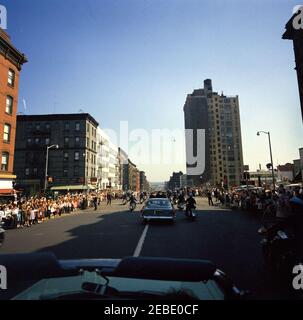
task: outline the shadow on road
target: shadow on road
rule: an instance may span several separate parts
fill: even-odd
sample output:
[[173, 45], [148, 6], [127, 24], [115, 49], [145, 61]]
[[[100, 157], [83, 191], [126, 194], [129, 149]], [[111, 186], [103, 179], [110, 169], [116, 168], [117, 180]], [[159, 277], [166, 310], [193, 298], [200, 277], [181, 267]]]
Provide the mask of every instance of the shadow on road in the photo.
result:
[[[135, 213], [132, 214], [127, 212], [113, 212], [115, 213], [103, 214], [98, 216], [99, 221], [92, 224], [81, 225], [66, 231], [71, 238], [72, 238], [55, 245], [42, 248], [37, 252], [46, 251], [51, 251], [60, 259], [73, 259], [96, 258], [122, 258], [126, 256], [132, 255], [143, 229], [139, 215]], [[84, 216], [87, 213], [83, 212]]]

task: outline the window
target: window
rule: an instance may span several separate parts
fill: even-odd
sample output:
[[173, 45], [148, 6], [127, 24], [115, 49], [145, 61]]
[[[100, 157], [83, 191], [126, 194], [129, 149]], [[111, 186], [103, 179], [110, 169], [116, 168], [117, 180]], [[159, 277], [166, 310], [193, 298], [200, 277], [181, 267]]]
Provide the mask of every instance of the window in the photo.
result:
[[12, 87], [14, 87], [15, 79], [15, 72], [11, 69], [9, 69], [8, 74], [8, 85]]
[[79, 176], [79, 168], [80, 167], [76, 166], [74, 168], [74, 176]]
[[68, 169], [63, 169], [63, 176], [66, 177], [68, 176]]
[[77, 150], [74, 154], [74, 159], [75, 161], [79, 161], [79, 153]]
[[45, 145], [49, 145], [50, 143], [50, 138], [45, 138]]
[[32, 139], [31, 138], [27, 138], [27, 145], [31, 145], [32, 143]]
[[69, 145], [69, 137], [64, 137], [64, 145], [67, 146]]
[[36, 175], [37, 175], [38, 171], [38, 169], [37, 168], [33, 168], [33, 174]]
[[29, 176], [30, 172], [30, 169], [29, 168], [25, 168], [25, 175], [28, 176]]
[[35, 127], [37, 129], [35, 130], [40, 130], [40, 123], [37, 123]]
[[87, 136], [87, 142], [86, 143], [88, 148], [89, 146], [89, 138]]
[[40, 139], [39, 138], [35, 138], [35, 144], [38, 145], [40, 141]]
[[65, 130], [69, 130], [69, 122], [65, 122], [64, 127]]
[[51, 124], [47, 123], [45, 125], [46, 130], [50, 130], [50, 125]]
[[2, 152], [1, 165], [1, 170], [4, 171], [8, 171], [9, 155], [9, 153], [7, 152]]
[[64, 152], [64, 161], [68, 161], [69, 156], [68, 152]]
[[7, 124], [5, 124], [4, 127], [4, 134], [3, 138], [4, 142], [9, 142], [10, 140], [11, 129], [11, 125]]
[[80, 144], [80, 138], [79, 137], [75, 137], [75, 144], [78, 145]]
[[13, 98], [11, 96], [7, 96], [6, 101], [6, 107], [5, 112], [8, 114], [12, 114], [13, 108]]
[[81, 123], [77, 122], [75, 124], [75, 129], [76, 131], [80, 131], [80, 124]]

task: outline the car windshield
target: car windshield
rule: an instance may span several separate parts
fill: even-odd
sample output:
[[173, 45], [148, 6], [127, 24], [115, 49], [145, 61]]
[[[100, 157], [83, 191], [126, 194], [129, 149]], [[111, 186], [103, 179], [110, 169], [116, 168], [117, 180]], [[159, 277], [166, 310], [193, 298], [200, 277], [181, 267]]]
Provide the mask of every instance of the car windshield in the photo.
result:
[[158, 199], [160, 200], [151, 200], [147, 201], [146, 206], [146, 208], [152, 208], [157, 207], [170, 208], [171, 206], [170, 202], [168, 200], [164, 200]]
[[[109, 277], [106, 280], [94, 272], [86, 272], [81, 275], [74, 277], [58, 278], [44, 279], [40, 281], [13, 297], [14, 300], [37, 300], [65, 298], [82, 295], [85, 299], [85, 294], [89, 295], [91, 292], [84, 289], [84, 284], [96, 285], [100, 285], [100, 292], [93, 298], [127, 298], [134, 299], [139, 296], [139, 297], [148, 299], [152, 298], [159, 299], [212, 300], [220, 300], [224, 299], [224, 294], [216, 282], [212, 280], [205, 282], [162, 281], [160, 280], [151, 280], [131, 278]], [[102, 285], [105, 287], [101, 289]]]

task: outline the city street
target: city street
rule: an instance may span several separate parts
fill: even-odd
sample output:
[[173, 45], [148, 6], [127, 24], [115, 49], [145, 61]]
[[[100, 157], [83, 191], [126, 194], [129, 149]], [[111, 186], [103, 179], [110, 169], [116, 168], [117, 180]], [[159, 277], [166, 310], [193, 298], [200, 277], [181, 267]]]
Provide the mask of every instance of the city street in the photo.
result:
[[128, 211], [128, 206], [123, 206], [120, 201], [113, 201], [112, 205], [107, 207], [104, 203], [99, 207], [98, 211], [87, 210], [49, 220], [42, 224], [23, 229], [7, 230], [5, 244], [1, 249], [1, 253], [23, 253], [28, 252], [51, 251], [60, 259], [91, 258], [120, 258], [133, 255], [167, 257], [207, 259], [211, 260], [231, 277], [239, 288], [251, 291], [251, 298], [267, 299], [280, 298], [288, 298], [271, 281], [264, 269], [260, 245], [260, 237], [257, 232], [260, 225], [257, 217], [247, 212], [235, 211], [208, 206], [206, 199], [198, 198], [197, 222], [189, 222], [182, 213], [178, 213], [175, 224], [159, 223], [154, 222], [146, 226], [142, 224], [140, 213], [141, 205], [138, 206], [136, 212], [132, 213]]

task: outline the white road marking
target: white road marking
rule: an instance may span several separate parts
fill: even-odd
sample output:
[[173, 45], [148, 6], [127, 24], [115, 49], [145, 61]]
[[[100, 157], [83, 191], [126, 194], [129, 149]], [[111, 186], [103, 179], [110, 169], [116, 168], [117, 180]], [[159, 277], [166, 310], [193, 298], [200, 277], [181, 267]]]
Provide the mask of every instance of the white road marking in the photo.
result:
[[136, 248], [133, 255], [134, 257], [138, 257], [140, 254], [142, 250], [143, 246], [147, 233], [149, 225], [146, 225], [143, 231]]

